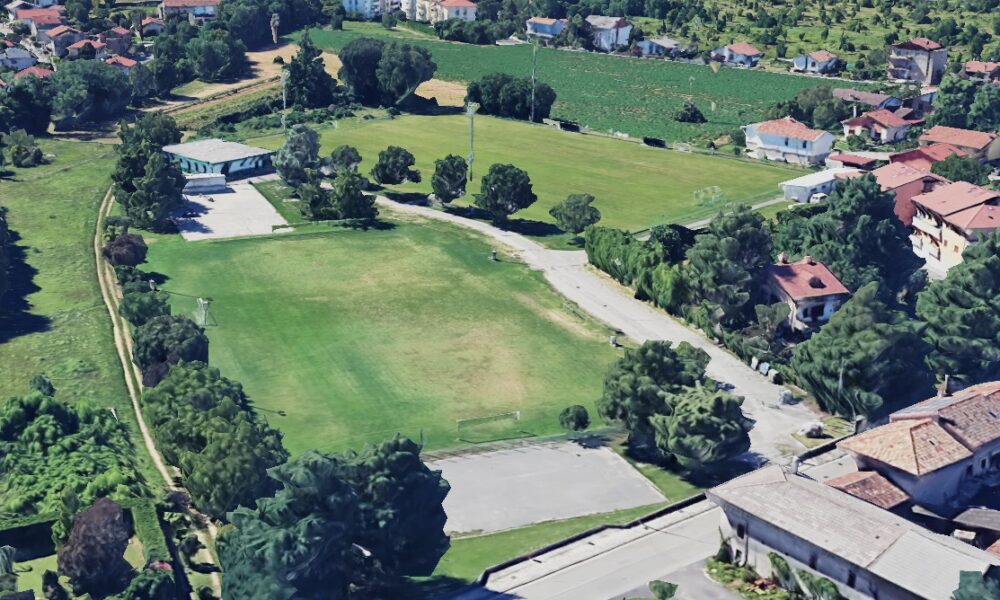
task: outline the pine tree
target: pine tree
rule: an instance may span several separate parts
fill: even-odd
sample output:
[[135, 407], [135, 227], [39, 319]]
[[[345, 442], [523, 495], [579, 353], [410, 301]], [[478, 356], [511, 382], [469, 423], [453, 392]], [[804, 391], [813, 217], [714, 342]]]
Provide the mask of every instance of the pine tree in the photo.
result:
[[746, 452], [750, 447], [749, 432], [754, 422], [743, 415], [742, 408], [743, 398], [724, 391], [715, 391], [699, 386], [677, 396], [671, 415], [656, 415], [651, 418], [651, 424], [655, 432], [655, 442], [661, 452], [676, 459], [681, 466], [690, 471], [698, 471], [708, 465], [717, 464]]
[[289, 105], [307, 108], [324, 107], [332, 104], [337, 83], [326, 70], [321, 51], [312, 42], [307, 30], [299, 43], [299, 51], [291, 60], [287, 68], [288, 76], [286, 87]]

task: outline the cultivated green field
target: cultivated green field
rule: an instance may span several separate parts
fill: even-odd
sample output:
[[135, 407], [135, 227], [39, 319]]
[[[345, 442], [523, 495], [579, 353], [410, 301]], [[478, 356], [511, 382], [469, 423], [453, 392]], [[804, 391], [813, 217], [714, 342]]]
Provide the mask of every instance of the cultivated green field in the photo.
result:
[[[547, 210], [571, 193], [592, 193], [597, 199], [594, 205], [602, 211], [602, 225], [633, 230], [667, 222], [685, 223], [709, 216], [719, 209], [719, 204], [694, 201], [693, 191], [718, 184], [728, 201], [754, 203], [781, 195], [777, 183], [801, 175], [801, 170], [761, 162], [656, 149], [614, 139], [561, 132], [548, 127], [489, 117], [476, 117], [476, 147], [475, 178], [468, 192], [478, 193], [479, 180], [491, 163], [512, 163], [528, 171], [539, 199], [534, 205], [516, 215], [520, 218], [552, 222]], [[343, 120], [337, 128], [321, 131], [322, 151], [325, 155], [342, 143], [357, 146], [364, 159], [361, 169], [366, 175], [377, 159], [378, 152], [390, 144], [403, 146], [413, 153], [423, 176], [423, 182], [392, 187], [399, 191], [429, 193], [434, 161], [450, 153], [465, 157], [468, 152], [468, 119], [460, 116], [407, 116], [389, 120]], [[281, 135], [250, 140], [253, 144], [268, 148], [279, 148], [284, 141]]]
[[[537, 54], [537, 77], [551, 85], [558, 95], [552, 116], [575, 121], [599, 131], [620, 131], [635, 136], [656, 136], [673, 141], [708, 140], [730, 132], [742, 125], [762, 118], [766, 109], [773, 103], [793, 97], [797, 91], [819, 84], [816, 79], [753, 71], [725, 68], [716, 73], [707, 66], [652, 60], [626, 58], [595, 53], [573, 52], [542, 48]], [[378, 24], [349, 22], [343, 31], [311, 30], [310, 35], [318, 46], [335, 52], [352, 40], [362, 36], [403, 39], [430, 51], [437, 66], [436, 78], [452, 81], [469, 82], [491, 72], [504, 72], [520, 76], [530, 76], [532, 51], [529, 45], [503, 46], [480, 46], [451, 43], [421, 37], [407, 31], [387, 31]], [[697, 125], [676, 122], [673, 117], [687, 99], [694, 102], [705, 113], [708, 123]]]
[[[618, 354], [606, 344], [606, 331], [580, 316], [544, 283], [540, 275], [513, 261], [490, 262], [488, 245], [453, 226], [432, 222], [395, 222], [393, 229], [361, 231], [343, 230], [216, 242], [185, 242], [176, 236], [158, 238], [150, 247], [148, 268], [167, 275], [166, 290], [173, 292], [174, 314], [191, 313], [197, 295], [213, 297], [212, 312], [219, 326], [209, 328], [211, 362], [227, 376], [242, 382], [260, 412], [285, 433], [285, 446], [295, 454], [314, 447], [329, 452], [380, 440], [399, 432], [417, 439], [423, 434], [430, 449], [459, 445], [471, 439], [558, 433], [557, 412], [569, 404], [580, 403], [593, 408], [606, 368]], [[458, 433], [454, 420], [522, 409], [523, 420]]]

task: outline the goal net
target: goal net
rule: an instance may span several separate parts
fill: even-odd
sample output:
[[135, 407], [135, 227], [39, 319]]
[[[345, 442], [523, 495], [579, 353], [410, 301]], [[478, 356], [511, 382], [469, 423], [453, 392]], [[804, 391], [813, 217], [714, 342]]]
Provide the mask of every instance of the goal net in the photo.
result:
[[212, 299], [200, 297], [196, 299], [196, 306], [194, 310], [194, 320], [199, 326], [204, 327], [217, 324], [214, 319], [210, 310]]
[[693, 191], [693, 200], [700, 205], [715, 205], [725, 203], [725, 196], [720, 187], [718, 186], [710, 186]]
[[483, 425], [505, 422], [515, 423], [521, 420], [521, 410], [484, 416], [461, 419], [456, 419], [456, 430], [461, 431]]

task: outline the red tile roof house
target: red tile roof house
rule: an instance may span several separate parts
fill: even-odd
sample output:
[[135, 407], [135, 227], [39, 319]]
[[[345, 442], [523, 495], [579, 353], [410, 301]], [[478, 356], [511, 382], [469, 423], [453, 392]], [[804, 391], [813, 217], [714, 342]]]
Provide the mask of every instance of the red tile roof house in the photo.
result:
[[84, 35], [82, 32], [67, 25], [61, 25], [48, 31], [47, 35], [49, 39], [48, 46], [50, 52], [57, 57], [62, 57], [66, 55], [68, 46], [69, 46], [83, 39]]
[[17, 19], [29, 26], [32, 35], [40, 43], [48, 43], [47, 32], [63, 24], [63, 7], [54, 7], [52, 8], [46, 8], [20, 9], [16, 11], [15, 15]]
[[[891, 192], [895, 195], [894, 212], [905, 226], [911, 227], [916, 210], [912, 202], [912, 198], [920, 194], [928, 192], [940, 185], [948, 184], [948, 180], [926, 171], [919, 170], [902, 163], [896, 163], [880, 167], [871, 172], [883, 191]], [[843, 177], [848, 178], [852, 176], [848, 174]]]
[[746, 137], [746, 149], [752, 158], [782, 161], [795, 164], [810, 165], [822, 164], [829, 155], [834, 141], [834, 136], [828, 132], [812, 129], [790, 117], [747, 125], [742, 128]]
[[929, 145], [905, 151], [890, 154], [889, 159], [891, 164], [905, 164], [915, 169], [930, 173], [934, 164], [944, 160], [952, 155], [963, 157], [968, 155], [964, 151], [950, 144], [940, 143], [934, 143]]
[[114, 55], [104, 60], [105, 64], [118, 68], [127, 75], [130, 74], [132, 68], [133, 68], [138, 64], [135, 60], [119, 55]]
[[911, 237], [914, 252], [927, 260], [929, 268], [939, 271], [945, 271], [962, 262], [962, 254], [967, 247], [978, 242], [981, 237], [987, 235], [1000, 226], [1000, 192], [983, 188], [967, 182], [954, 182], [937, 188], [930, 192], [916, 196], [911, 200], [917, 209], [912, 221], [913, 233]]
[[27, 76], [35, 76], [41, 78], [45, 78], [50, 77], [54, 71], [36, 66], [32, 66], [16, 73], [13, 79], [16, 79]]
[[85, 47], [89, 47], [93, 48], [95, 59], [102, 60], [107, 56], [107, 51], [106, 44], [97, 40], [85, 39], [77, 42], [67, 47], [67, 56], [70, 58], [78, 58]]
[[806, 331], [826, 323], [834, 312], [851, 296], [848, 290], [827, 267], [808, 256], [797, 262], [788, 262], [787, 255], [782, 255], [777, 263], [768, 269], [765, 287], [765, 291], [770, 298], [769, 303], [784, 302], [790, 307], [790, 313], [787, 324], [794, 331]]
[[114, 54], [123, 54], [127, 53], [132, 42], [132, 31], [119, 26], [108, 30], [98, 34], [97, 39], [106, 44], [108, 52]]
[[187, 15], [192, 15], [197, 19], [208, 19], [215, 18], [217, 10], [220, 0], [162, 0], [158, 8], [158, 17], [165, 20], [168, 16], [180, 14]]
[[751, 68], [756, 66], [763, 55], [763, 53], [750, 44], [745, 42], [737, 42], [714, 50], [712, 53], [712, 59], [732, 65]]
[[883, 144], [891, 144], [905, 139], [911, 123], [907, 121], [886, 109], [878, 109], [873, 111], [866, 112], [858, 116], [841, 121], [845, 139], [852, 135], [864, 136]]
[[1000, 474], [1000, 382], [988, 382], [948, 395], [939, 395], [893, 413], [888, 424], [874, 428], [840, 442], [838, 446], [852, 456], [861, 471], [876, 471], [910, 496], [915, 503], [929, 507], [963, 507], [963, 502], [982, 488], [985, 477]]
[[921, 146], [925, 146], [935, 143], [945, 143], [959, 148], [975, 159], [983, 162], [987, 160], [989, 151], [997, 145], [998, 136], [994, 133], [948, 127], [937, 125], [922, 134], [918, 140]]
[[878, 159], [870, 156], [866, 156], [838, 152], [829, 155], [826, 160], [826, 166], [830, 168], [839, 168], [844, 167], [857, 169], [865, 171], [870, 171], [878, 166], [881, 161]]
[[154, 17], [146, 17], [141, 22], [141, 36], [154, 36], [160, 34], [164, 30], [165, 26], [162, 20]]
[[837, 55], [825, 50], [821, 50], [794, 57], [792, 61], [791, 71], [819, 74], [834, 74], [839, 71], [841, 63]]
[[985, 81], [991, 81], [1000, 82], [1000, 62], [989, 62], [970, 60], [964, 64], [962, 73], [970, 79]]
[[890, 52], [887, 62], [887, 77], [890, 81], [905, 82], [915, 82], [927, 85], [935, 85], [940, 82], [946, 68], [947, 50], [937, 42], [923, 37], [915, 37], [910, 40], [890, 46]]

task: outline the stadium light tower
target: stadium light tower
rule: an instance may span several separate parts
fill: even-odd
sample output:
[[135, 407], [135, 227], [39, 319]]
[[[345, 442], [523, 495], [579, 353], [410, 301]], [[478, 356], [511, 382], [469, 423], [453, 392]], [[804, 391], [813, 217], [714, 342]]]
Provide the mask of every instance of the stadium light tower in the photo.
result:
[[480, 106], [477, 102], [468, 102], [466, 105], [466, 113], [469, 118], [469, 126], [470, 152], [467, 158], [468, 172], [468, 176], [469, 182], [473, 180], [474, 145], [474, 116]]
[[530, 122], [535, 123], [535, 101], [536, 79], [537, 53], [538, 45], [537, 43], [532, 43], [532, 59], [531, 82], [531, 94], [530, 117]]

